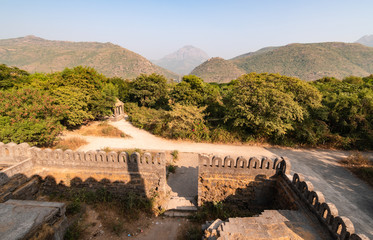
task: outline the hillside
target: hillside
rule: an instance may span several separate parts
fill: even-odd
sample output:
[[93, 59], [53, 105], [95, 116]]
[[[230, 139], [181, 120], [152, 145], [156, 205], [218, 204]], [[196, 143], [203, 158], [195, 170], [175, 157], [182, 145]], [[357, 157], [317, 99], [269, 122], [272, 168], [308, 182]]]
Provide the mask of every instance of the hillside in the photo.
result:
[[185, 46], [175, 52], [168, 55], [159, 60], [155, 60], [152, 62], [164, 68], [179, 74], [182, 75], [186, 75], [190, 73], [195, 67], [206, 61], [209, 57], [204, 51], [200, 49], [193, 46]]
[[[274, 47], [262, 49], [254, 53], [245, 54], [229, 60], [225, 60], [229, 66], [227, 69], [220, 69], [223, 65], [220, 61], [219, 67], [208, 64], [208, 68], [203, 64], [197, 67], [198, 71], [193, 71], [197, 76], [202, 77], [207, 74], [208, 78], [206, 82], [216, 78], [221, 72], [232, 71], [232, 65], [238, 69], [246, 73], [253, 72], [259, 72], [279, 73], [283, 75], [298, 77], [307, 81], [318, 79], [327, 76], [333, 76], [338, 78], [342, 78], [351, 75], [362, 76], [366, 76], [373, 73], [373, 48], [354, 43], [329, 42], [330, 43], [292, 44], [281, 47]], [[233, 79], [229, 76], [224, 79], [220, 78], [222, 82], [228, 82]]]
[[211, 58], [205, 62], [195, 68], [190, 74], [195, 75], [201, 78], [206, 82], [216, 82], [220, 83], [224, 82], [228, 82], [233, 79], [235, 79], [245, 73], [242, 69], [240, 69], [234, 64], [230, 61], [229, 60], [225, 60], [222, 58]]
[[360, 38], [360, 39], [355, 42], [358, 43], [359, 43], [366, 46], [373, 47], [373, 35], [367, 35]]
[[177, 74], [155, 65], [145, 58], [127, 49], [111, 43], [85, 42], [53, 41], [40, 38], [33, 36], [27, 36], [25, 37], [0, 40], [0, 62], [12, 66], [16, 66], [31, 72], [49, 72], [60, 71], [67, 67], [73, 67], [78, 65], [82, 65], [92, 67], [110, 78], [116, 76], [124, 78], [134, 78], [143, 73], [147, 74], [156, 73], [164, 75], [168, 78], [173, 79], [178, 78]]

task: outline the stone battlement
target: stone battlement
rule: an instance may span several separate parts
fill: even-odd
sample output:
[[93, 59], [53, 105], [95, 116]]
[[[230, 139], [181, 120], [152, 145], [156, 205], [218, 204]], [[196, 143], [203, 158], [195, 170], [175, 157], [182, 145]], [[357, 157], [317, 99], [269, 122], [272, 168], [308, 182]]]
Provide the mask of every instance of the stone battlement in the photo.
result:
[[252, 175], [265, 175], [266, 177], [270, 177], [281, 171], [288, 173], [290, 173], [291, 166], [289, 160], [283, 157], [274, 159], [274, 160], [267, 158], [263, 158], [260, 160], [254, 157], [247, 159], [241, 156], [235, 159], [229, 156], [223, 158], [219, 156], [215, 156], [211, 157], [204, 155], [199, 155], [199, 168], [201, 172], [216, 173], [224, 173]]
[[368, 238], [364, 235], [360, 235], [355, 234], [354, 226], [350, 219], [347, 217], [339, 215], [338, 210], [334, 204], [326, 201], [322, 192], [314, 190], [314, 188], [311, 182], [305, 180], [304, 176], [295, 172], [293, 176], [289, 175], [281, 174], [280, 177], [286, 185], [288, 185], [299, 198], [302, 204], [304, 204], [320, 221], [330, 232], [335, 239], [346, 240], [357, 240], [362, 239], [367, 240]]
[[141, 154], [137, 152], [130, 154], [126, 152], [122, 152], [118, 153], [113, 151], [107, 153], [103, 151], [86, 151], [88, 152], [56, 149], [42, 149], [35, 147], [31, 147], [26, 143], [19, 144], [11, 143], [5, 144], [0, 142], [0, 160], [7, 162], [10, 167], [3, 169], [0, 173], [0, 185], [5, 184], [13, 176], [17, 174], [23, 174], [27, 176], [37, 175], [43, 178], [50, 176], [55, 178], [56, 183], [62, 182], [68, 185], [72, 179], [81, 178], [83, 182], [85, 180], [93, 177], [98, 182], [104, 179], [113, 182], [121, 182], [126, 186], [130, 184], [129, 188], [133, 188], [135, 184], [137, 188], [141, 188], [147, 196], [154, 191], [165, 192], [166, 178], [166, 170], [165, 153], [161, 152], [153, 154], [148, 152]]

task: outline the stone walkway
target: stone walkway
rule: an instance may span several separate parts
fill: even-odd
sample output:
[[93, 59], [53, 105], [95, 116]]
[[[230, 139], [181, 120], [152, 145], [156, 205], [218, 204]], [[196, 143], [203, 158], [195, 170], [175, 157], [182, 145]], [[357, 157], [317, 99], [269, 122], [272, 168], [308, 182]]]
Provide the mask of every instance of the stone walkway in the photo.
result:
[[176, 169], [175, 173], [170, 173], [168, 178], [167, 183], [170, 188], [171, 192], [171, 198], [168, 204], [167, 209], [166, 215], [171, 216], [187, 216], [191, 212], [197, 211], [196, 205], [197, 207], [196, 199], [198, 192], [198, 155], [189, 153], [179, 153], [179, 160], [175, 163]]
[[[316, 190], [322, 191], [325, 196], [327, 202], [331, 202], [335, 204], [339, 211], [339, 215], [349, 217], [354, 224], [356, 232], [364, 234], [373, 240], [373, 188], [357, 178], [344, 168], [338, 164], [338, 160], [344, 157], [348, 156], [349, 152], [343, 151], [312, 149], [299, 149], [264, 147], [243, 145], [197, 143], [186, 141], [173, 141], [157, 137], [141, 129], [136, 128], [127, 121], [121, 120], [121, 121], [110, 123], [132, 137], [127, 139], [117, 138], [110, 138], [83, 136], [89, 143], [80, 149], [85, 151], [101, 149], [107, 147], [120, 149], [131, 148], [135, 148], [151, 150], [162, 150], [169, 151], [176, 150], [187, 153], [196, 153], [217, 154], [223, 156], [230, 155], [233, 157], [241, 156], [249, 157], [253, 156], [260, 157], [266, 156], [272, 158], [279, 156], [284, 156], [288, 157], [292, 164], [292, 171], [303, 174], [307, 180], [312, 182]], [[193, 159], [189, 163], [186, 161], [180, 164], [196, 164]], [[373, 159], [373, 153], [364, 153], [371, 159]]]

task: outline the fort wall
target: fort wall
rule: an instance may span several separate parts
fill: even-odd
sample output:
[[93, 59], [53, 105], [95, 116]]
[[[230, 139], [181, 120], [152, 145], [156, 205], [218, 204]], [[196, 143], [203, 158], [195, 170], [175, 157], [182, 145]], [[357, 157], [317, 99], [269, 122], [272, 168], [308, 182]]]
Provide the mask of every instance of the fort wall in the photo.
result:
[[[198, 206], [206, 202], [221, 201], [230, 202], [236, 206], [253, 208], [258, 209], [266, 209], [271, 208], [274, 204], [279, 205], [274, 201], [278, 193], [276, 186], [278, 172], [283, 171], [290, 171], [290, 163], [286, 164], [287, 159], [283, 158], [274, 159], [264, 158], [260, 160], [256, 158], [252, 158], [248, 159], [241, 157], [234, 159], [229, 156], [224, 158], [217, 156], [211, 157], [204, 155], [199, 155], [199, 162], [198, 200]], [[285, 204], [285, 199], [278, 207], [286, 209], [289, 204]]]
[[200, 206], [207, 202], [216, 201], [230, 202], [237, 205], [242, 208], [249, 206], [268, 208], [297, 210], [298, 209], [304, 209], [320, 222], [329, 232], [333, 238], [341, 240], [349, 240], [368, 239], [365, 235], [359, 234], [355, 234], [355, 230], [353, 225], [349, 218], [339, 215], [338, 210], [334, 204], [325, 201], [324, 195], [320, 192], [315, 190], [311, 182], [307, 181], [301, 174], [295, 173], [292, 177], [290, 174], [291, 166], [289, 161], [285, 158], [277, 158], [273, 160], [266, 158], [261, 159], [238, 157], [236, 160], [228, 156], [224, 158], [217, 156], [212, 157], [205, 155], [199, 155], [199, 162], [198, 191], [198, 205]]
[[124, 152], [116, 153], [118, 152], [91, 151], [85, 152], [59, 149], [55, 150], [49, 149], [42, 149], [35, 147], [30, 147], [26, 144], [20, 144], [10, 143], [6, 144], [0, 143], [0, 159], [6, 161], [12, 165], [0, 172], [0, 185], [5, 184], [10, 178], [16, 174], [21, 173], [28, 176], [37, 175], [45, 179], [43, 189], [47, 191], [55, 190], [57, 185], [72, 186], [79, 188], [89, 187], [90, 189], [105, 187], [109, 187], [116, 193], [122, 194], [128, 190], [132, 190], [144, 195], [149, 196], [155, 192], [165, 193], [166, 177], [165, 154], [161, 153], [152, 154], [147, 152], [142, 154], [135, 152], [131, 154]]

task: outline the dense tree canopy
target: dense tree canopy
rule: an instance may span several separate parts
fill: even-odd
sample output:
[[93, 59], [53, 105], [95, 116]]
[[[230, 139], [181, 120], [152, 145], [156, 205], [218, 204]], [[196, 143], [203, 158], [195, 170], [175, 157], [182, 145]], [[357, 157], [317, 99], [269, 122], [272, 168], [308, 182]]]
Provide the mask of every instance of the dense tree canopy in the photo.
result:
[[0, 90], [2, 89], [4, 89], [2, 90], [11, 88], [15, 85], [21, 82], [25, 79], [25, 77], [29, 75], [29, 73], [16, 67], [9, 67], [4, 64], [0, 64]]
[[0, 140], [6, 143], [11, 141], [19, 143], [22, 142], [27, 142], [33, 145], [48, 145], [52, 144], [56, 137], [64, 127], [58, 122], [62, 119], [67, 110], [67, 107], [63, 105], [58, 105], [53, 97], [46, 93], [36, 89], [25, 88], [18, 90], [12, 90], [4, 92], [0, 92], [0, 120]]
[[301, 80], [275, 74], [261, 74], [251, 73], [242, 76], [233, 82], [231, 90], [225, 99], [226, 108], [227, 110], [225, 119], [234, 127], [240, 127], [252, 134], [262, 137], [274, 135], [284, 135], [288, 130], [292, 130], [295, 123], [303, 121], [304, 117], [307, 113], [308, 107], [313, 107], [319, 105], [321, 100], [317, 90]]
[[20, 142], [28, 142], [35, 145], [51, 145], [64, 126], [69, 127], [80, 126], [83, 122], [111, 114], [111, 109], [114, 103], [117, 92], [115, 86], [106, 79], [106, 77], [91, 68], [79, 66], [71, 69], [67, 68], [63, 71], [50, 74], [46, 74], [40, 73], [30, 74], [22, 70], [1, 65], [0, 71], [2, 91], [0, 89], [1, 101], [1, 107], [0, 111], [1, 127], [0, 141], [7, 142], [11, 141]]
[[31, 74], [17, 68], [0, 65], [0, 142], [28, 142], [34, 145], [46, 146], [52, 144], [64, 126], [68, 128], [78, 127], [85, 122], [111, 114], [111, 109], [117, 97], [125, 103], [129, 118], [135, 126], [145, 129], [163, 137], [189, 139], [196, 141], [240, 142], [249, 141], [265, 141], [285, 145], [301, 144], [299, 145], [335, 147], [349, 149], [373, 149], [373, 75], [362, 78], [353, 76], [340, 80], [330, 77], [323, 78], [313, 82], [306, 82], [299, 79], [276, 74], [258, 73], [245, 74], [227, 84], [205, 83], [202, 79], [192, 75], [186, 76], [178, 83], [168, 83], [165, 77], [157, 74], [141, 75], [132, 81], [119, 78], [107, 78], [93, 69], [80, 66], [51, 74], [37, 73]]
[[329, 126], [330, 132], [346, 138], [347, 142], [345, 143], [355, 148], [364, 147], [373, 148], [373, 83], [369, 77], [363, 79], [356, 77], [349, 77], [341, 80], [326, 78], [311, 83], [324, 95], [322, 101], [324, 108], [322, 113], [315, 116], [315, 119], [324, 121]]
[[154, 108], [158, 108], [166, 106], [168, 102], [167, 79], [163, 76], [157, 74], [153, 74], [149, 75], [142, 74], [131, 82], [130, 86], [129, 95], [130, 101], [137, 102], [141, 106], [149, 107]]

